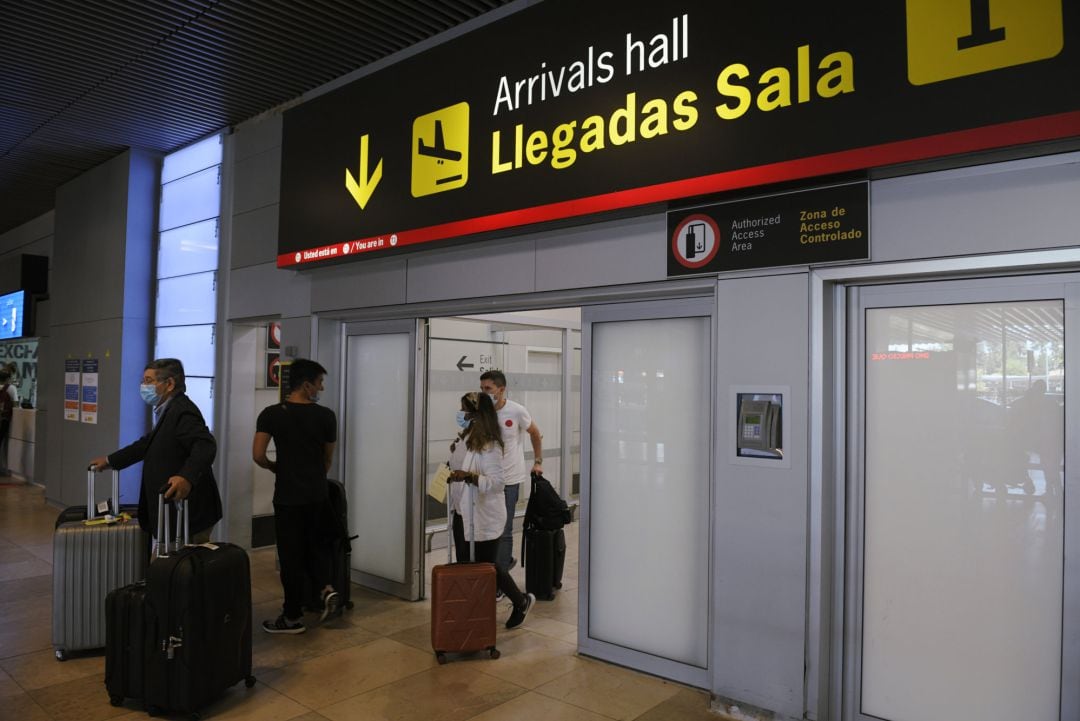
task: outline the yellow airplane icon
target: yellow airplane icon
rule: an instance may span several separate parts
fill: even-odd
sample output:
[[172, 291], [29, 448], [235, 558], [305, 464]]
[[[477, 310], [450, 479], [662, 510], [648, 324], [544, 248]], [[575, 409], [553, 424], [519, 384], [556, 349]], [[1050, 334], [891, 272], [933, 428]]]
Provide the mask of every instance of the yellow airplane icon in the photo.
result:
[[413, 148], [411, 188], [413, 197], [420, 197], [462, 187], [468, 182], [469, 105], [463, 102], [416, 118], [413, 125]]

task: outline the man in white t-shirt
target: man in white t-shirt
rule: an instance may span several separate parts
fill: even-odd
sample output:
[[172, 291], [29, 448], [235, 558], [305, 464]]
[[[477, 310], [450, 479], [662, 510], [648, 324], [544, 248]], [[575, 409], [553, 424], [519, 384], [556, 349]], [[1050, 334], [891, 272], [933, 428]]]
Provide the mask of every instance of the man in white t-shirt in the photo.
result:
[[534, 456], [534, 462], [531, 470], [538, 473], [542, 471], [542, 435], [528, 411], [523, 405], [506, 399], [506, 377], [501, 371], [492, 370], [481, 374], [481, 390], [492, 398], [498, 415], [504, 446], [503, 466], [505, 482], [505, 496], [507, 513], [506, 524], [499, 545], [496, 561], [498, 567], [507, 571], [517, 562], [512, 558], [514, 513], [520, 494], [520, 485], [529, 477], [524, 456], [522, 434], [527, 433], [530, 439]]

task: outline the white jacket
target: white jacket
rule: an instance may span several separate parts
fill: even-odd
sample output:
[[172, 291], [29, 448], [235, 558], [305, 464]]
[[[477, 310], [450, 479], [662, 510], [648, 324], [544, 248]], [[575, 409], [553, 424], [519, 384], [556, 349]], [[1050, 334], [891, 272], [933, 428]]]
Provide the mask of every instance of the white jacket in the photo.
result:
[[465, 441], [458, 441], [449, 462], [452, 470], [462, 470], [480, 474], [478, 483], [466, 494], [464, 481], [451, 483], [449, 493], [449, 506], [462, 517], [466, 542], [470, 539], [471, 527], [468, 503], [472, 497], [476, 496], [475, 513], [476, 532], [475, 541], [490, 541], [501, 537], [505, 526], [506, 512], [505, 504], [502, 450], [495, 442], [479, 452], [467, 451]]

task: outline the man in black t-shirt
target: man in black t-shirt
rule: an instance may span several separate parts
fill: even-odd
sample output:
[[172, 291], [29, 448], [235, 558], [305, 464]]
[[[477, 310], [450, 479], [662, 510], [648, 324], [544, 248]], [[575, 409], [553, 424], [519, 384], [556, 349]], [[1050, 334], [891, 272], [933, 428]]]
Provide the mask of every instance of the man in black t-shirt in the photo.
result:
[[[290, 364], [290, 390], [284, 401], [264, 409], [258, 416], [253, 446], [253, 458], [256, 464], [275, 473], [274, 507], [276, 539], [284, 597], [283, 613], [276, 619], [262, 622], [267, 633], [290, 634], [303, 633], [306, 629], [302, 621], [302, 604], [309, 578], [323, 588], [322, 599], [324, 606], [320, 620], [335, 614], [340, 604], [340, 597], [330, 583], [330, 552], [324, 527], [329, 517], [327, 473], [330, 467], [336, 438], [336, 417], [332, 411], [317, 404], [319, 394], [324, 388], [325, 368], [311, 360], [297, 359]], [[271, 438], [276, 446], [276, 461], [268, 460], [266, 453]]]

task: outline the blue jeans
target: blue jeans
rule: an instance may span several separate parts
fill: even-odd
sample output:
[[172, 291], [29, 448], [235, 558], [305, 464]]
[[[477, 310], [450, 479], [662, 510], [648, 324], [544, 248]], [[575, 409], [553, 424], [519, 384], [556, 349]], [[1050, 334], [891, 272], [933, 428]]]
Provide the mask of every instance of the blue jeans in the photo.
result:
[[504, 491], [507, 514], [506, 523], [503, 534], [500, 538], [495, 563], [498, 569], [505, 571], [509, 570], [510, 561], [513, 556], [513, 535], [514, 515], [520, 492], [520, 484], [504, 486]]

